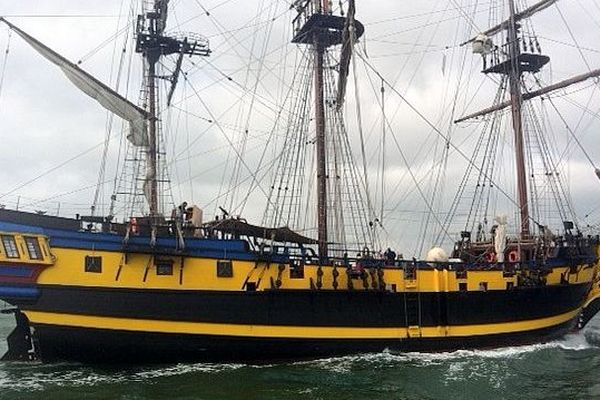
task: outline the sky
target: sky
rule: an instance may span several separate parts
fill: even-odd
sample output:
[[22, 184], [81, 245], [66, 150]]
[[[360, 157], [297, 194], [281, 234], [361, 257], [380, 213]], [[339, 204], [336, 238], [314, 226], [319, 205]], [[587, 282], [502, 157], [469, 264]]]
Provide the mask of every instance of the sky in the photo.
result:
[[[450, 135], [451, 144], [469, 156], [483, 123], [451, 124], [452, 118], [489, 106], [496, 92], [496, 82], [480, 73], [481, 60], [459, 44], [504, 17], [506, 8], [503, 1], [483, 0], [357, 1], [357, 18], [365, 25], [366, 33], [357, 46], [357, 87], [351, 74], [346, 105], [346, 123], [356, 159], [360, 162], [357, 109], [360, 105], [372, 202], [378, 210], [383, 197], [385, 241], [408, 254], [421, 254], [442, 229], [441, 224], [468, 163], [455, 149], [448, 156], [441, 186], [435, 185], [431, 168], [443, 161], [444, 136]], [[290, 43], [293, 13], [287, 0], [172, 0], [167, 32], [195, 32], [209, 38], [212, 51], [210, 58], [185, 59], [183, 66], [186, 76], [175, 91], [173, 107], [161, 113], [174, 202], [198, 203], [209, 216], [215, 214], [218, 206], [226, 206], [252, 222], [261, 223], [270, 184], [270, 160], [276, 157], [284, 123], [277, 118], [285, 111], [294, 68], [304, 49]], [[3, 154], [0, 158], [0, 205], [64, 216], [89, 213], [99, 179], [103, 183], [97, 208], [106, 214], [122, 154], [122, 121], [112, 120], [97, 103], [79, 92], [59, 71], [4, 26], [0, 26], [0, 128]], [[136, 0], [110, 0], [95, 2], [37, 0], [22, 2], [4, 2], [0, 6], [1, 15], [120, 92], [136, 103], [139, 97], [141, 63], [126, 42], [132, 35], [131, 15], [138, 11]], [[600, 185], [592, 166], [600, 166], [598, 87], [592, 80], [556, 94], [553, 100], [559, 111], [546, 104], [545, 133], [560, 158], [559, 167], [580, 223], [593, 225], [600, 221], [597, 201]], [[546, 85], [600, 66], [600, 49], [597, 42], [600, 26], [600, 0], [562, 0], [531, 20], [543, 51], [553, 59], [538, 77]], [[511, 135], [505, 122], [501, 138], [509, 149], [497, 164], [496, 183], [514, 200], [514, 163], [510, 155]], [[383, 196], [378, 187], [382, 125], [380, 82], [371, 67], [389, 82], [386, 93], [387, 138], [385, 144], [386, 169]], [[236, 158], [243, 153], [239, 181], [244, 182], [236, 192], [228, 191]], [[515, 226], [515, 214], [507, 200], [497, 202], [498, 212], [507, 213]], [[105, 174], [99, 178], [107, 136]], [[447, 236], [457, 236], [460, 224], [451, 227]], [[172, 58], [164, 61], [165, 72], [173, 68]], [[249, 137], [244, 151], [239, 145], [245, 134]], [[517, 1], [520, 9], [534, 1]], [[244, 202], [250, 181], [254, 187]], [[576, 137], [586, 153], [573, 143]], [[264, 168], [256, 172], [262, 156]], [[236, 194], [234, 201], [222, 193]], [[117, 73], [122, 55], [121, 74]]]

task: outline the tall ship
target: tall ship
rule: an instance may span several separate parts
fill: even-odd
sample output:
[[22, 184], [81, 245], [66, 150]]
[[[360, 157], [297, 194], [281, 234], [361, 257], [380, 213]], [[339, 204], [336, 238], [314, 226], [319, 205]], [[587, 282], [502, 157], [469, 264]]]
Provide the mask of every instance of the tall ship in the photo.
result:
[[[266, 210], [262, 221], [248, 221], [224, 203], [218, 216], [207, 221], [203, 208], [173, 199], [169, 191], [163, 122], [179, 81], [187, 79], [182, 64], [213, 55], [208, 39], [196, 34], [169, 34], [168, 28], [169, 0], [144, 1], [135, 23], [135, 52], [143, 58], [143, 85], [137, 105], [3, 17], [0, 21], [60, 70], [78, 88], [128, 125], [126, 163], [130, 166], [126, 206], [120, 218], [114, 204], [125, 192], [119, 188], [110, 197], [111, 206], [104, 215], [92, 206], [91, 213], [68, 218], [1, 208], [0, 218], [0, 299], [11, 305], [4, 312], [14, 314], [16, 322], [3, 360], [72, 360], [88, 362], [148, 362], [244, 360], [255, 361], [324, 357], [364, 352], [450, 351], [467, 348], [495, 347], [548, 341], [585, 326], [600, 308], [599, 237], [592, 233], [584, 234], [572, 213], [571, 202], [542, 128], [532, 116], [530, 103], [541, 96], [599, 76], [598, 69], [534, 90], [528, 84], [549, 62], [527, 20], [558, 2], [545, 0], [518, 9], [514, 0], [501, 1], [508, 18], [462, 43], [482, 58], [483, 72], [500, 86], [492, 107], [455, 119], [458, 124], [477, 118], [484, 122], [475, 148], [461, 147], [432, 124], [434, 134], [444, 136], [445, 148], [470, 160], [463, 180], [450, 183], [456, 194], [443, 216], [432, 214], [439, 226], [426, 229], [442, 232], [423, 258], [404, 257], [384, 241], [382, 215], [375, 203], [363, 146], [361, 167], [356, 146], [366, 142], [357, 102], [358, 123], [348, 124], [344, 117], [347, 88], [359, 86], [355, 72], [365, 28], [358, 20], [355, 1], [295, 0], [290, 10], [294, 13], [291, 41], [302, 55], [298, 75], [288, 87], [296, 92], [278, 115], [286, 116], [268, 187], [258, 184], [266, 163], [254, 169], [236, 146], [232, 146], [236, 163], [230, 174], [238, 182], [243, 172], [251, 171], [251, 186], [263, 193]], [[499, 181], [499, 132], [506, 115], [510, 123], [511, 157], [516, 179], [515, 197]], [[391, 129], [384, 114], [386, 96], [402, 94], [381, 74], [381, 132]], [[499, 198], [516, 209], [515, 233], [510, 230], [510, 218], [491, 205]], [[451, 248], [444, 249], [452, 221], [462, 218], [462, 228], [452, 239]], [[543, 206], [553, 208], [554, 224], [544, 221]], [[540, 204], [540, 183], [554, 200]], [[540, 167], [542, 179], [531, 171]], [[421, 234], [412, 228], [406, 235]], [[460, 211], [466, 200], [468, 212]]]

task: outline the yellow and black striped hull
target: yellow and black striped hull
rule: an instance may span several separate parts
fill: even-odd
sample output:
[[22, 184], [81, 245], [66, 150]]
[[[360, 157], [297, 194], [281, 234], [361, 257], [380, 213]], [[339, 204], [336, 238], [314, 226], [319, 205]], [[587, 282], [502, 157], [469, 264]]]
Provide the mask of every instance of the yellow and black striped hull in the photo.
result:
[[[430, 352], [477, 348], [488, 348], [544, 342], [558, 338], [575, 328], [578, 312], [567, 315], [557, 318], [565, 322], [548, 324], [548, 321], [531, 321], [530, 325], [538, 325], [547, 327], [524, 331], [520, 330], [503, 333], [449, 337], [438, 336], [400, 339], [391, 336], [393, 331], [401, 337], [405, 329], [380, 330], [382, 335], [373, 335], [346, 328], [338, 328], [336, 334], [329, 329], [312, 336], [313, 330], [300, 327], [294, 329], [275, 327], [234, 327], [233, 331], [253, 334], [240, 335], [157, 332], [149, 329], [136, 330], [70, 326], [67, 322], [57, 325], [35, 324], [37, 343], [40, 347], [40, 357], [45, 361], [68, 360], [97, 363], [180, 362], [191, 361], [243, 361], [256, 362], [315, 358], [381, 351], [402, 352]], [[210, 327], [200, 324], [183, 330], [201, 331], [206, 330], [214, 332], [215, 326]], [[111, 325], [129, 325], [125, 323], [111, 321]], [[156, 325], [154, 320], [140, 326]], [[186, 323], [171, 323], [180, 327]], [[346, 338], [348, 337], [367, 336], [364, 338]], [[70, 318], [59, 318], [64, 321]]]
[[[595, 254], [544, 265], [543, 275], [523, 265], [503, 265], [491, 263], [468, 265], [457, 263], [434, 264], [404, 261], [370, 270], [360, 278], [353, 277], [340, 265], [319, 265], [307, 259], [300, 274], [286, 255], [267, 255], [249, 249], [249, 243], [242, 240], [188, 239], [185, 252], [174, 252], [175, 239], [160, 239], [157, 247], [148, 247], [148, 238], [136, 237], [125, 249], [121, 237], [53, 226], [42, 228], [0, 222], [0, 232], [14, 238], [21, 257], [15, 260], [0, 252], [0, 298], [16, 306], [18, 328], [8, 341], [14, 343], [11, 358], [25, 358], [31, 327], [36, 354], [44, 360], [125, 361], [234, 360], [270, 360], [329, 356], [372, 351], [446, 351], [465, 348], [493, 347], [549, 340], [587, 322], [600, 308], [600, 275]], [[37, 239], [40, 257], [35, 260], [28, 252], [27, 243]]]
[[466, 348], [494, 347], [543, 341], [561, 336], [575, 327], [581, 311], [582, 302], [589, 290], [589, 284], [538, 288], [527, 288], [498, 292], [468, 292], [451, 294], [421, 293], [421, 322], [418, 327], [407, 325], [406, 293], [358, 291], [352, 292], [313, 291], [209, 292], [91, 288], [51, 286], [43, 288], [38, 303], [23, 309], [34, 329], [41, 356], [43, 360], [69, 359], [106, 362], [208, 360], [270, 360], [339, 355], [361, 352], [396, 351], [447, 351]]

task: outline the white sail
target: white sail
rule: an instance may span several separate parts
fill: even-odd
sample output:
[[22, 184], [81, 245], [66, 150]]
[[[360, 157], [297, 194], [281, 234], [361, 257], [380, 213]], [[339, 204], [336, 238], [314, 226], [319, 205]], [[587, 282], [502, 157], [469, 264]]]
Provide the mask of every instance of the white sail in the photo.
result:
[[506, 232], [508, 220], [506, 215], [500, 215], [495, 218], [497, 225], [495, 232], [494, 243], [495, 250], [497, 257], [497, 262], [501, 263], [504, 262], [504, 252], [506, 248]]
[[44, 57], [59, 67], [70, 81], [83, 92], [94, 99], [107, 110], [120, 117], [128, 121], [130, 125], [130, 132], [127, 139], [134, 145], [144, 147], [148, 146], [147, 127], [147, 122], [148, 114], [142, 109], [129, 101], [118, 93], [107, 86], [97, 79], [40, 42], [1, 17], [0, 20], [6, 24]]

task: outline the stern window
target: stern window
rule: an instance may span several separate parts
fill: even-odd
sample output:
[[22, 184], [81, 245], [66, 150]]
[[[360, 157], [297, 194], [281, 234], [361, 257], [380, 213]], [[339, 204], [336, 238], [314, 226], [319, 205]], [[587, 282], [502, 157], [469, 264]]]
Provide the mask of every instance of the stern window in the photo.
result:
[[15, 239], [13, 236], [3, 235], [1, 236], [4, 249], [6, 254], [8, 258], [20, 258], [19, 252], [16, 243]]
[[43, 259], [40, 246], [37, 238], [35, 237], [25, 237], [24, 239], [27, 247], [28, 255], [29, 253], [29, 258], [33, 260], [39, 260]]

